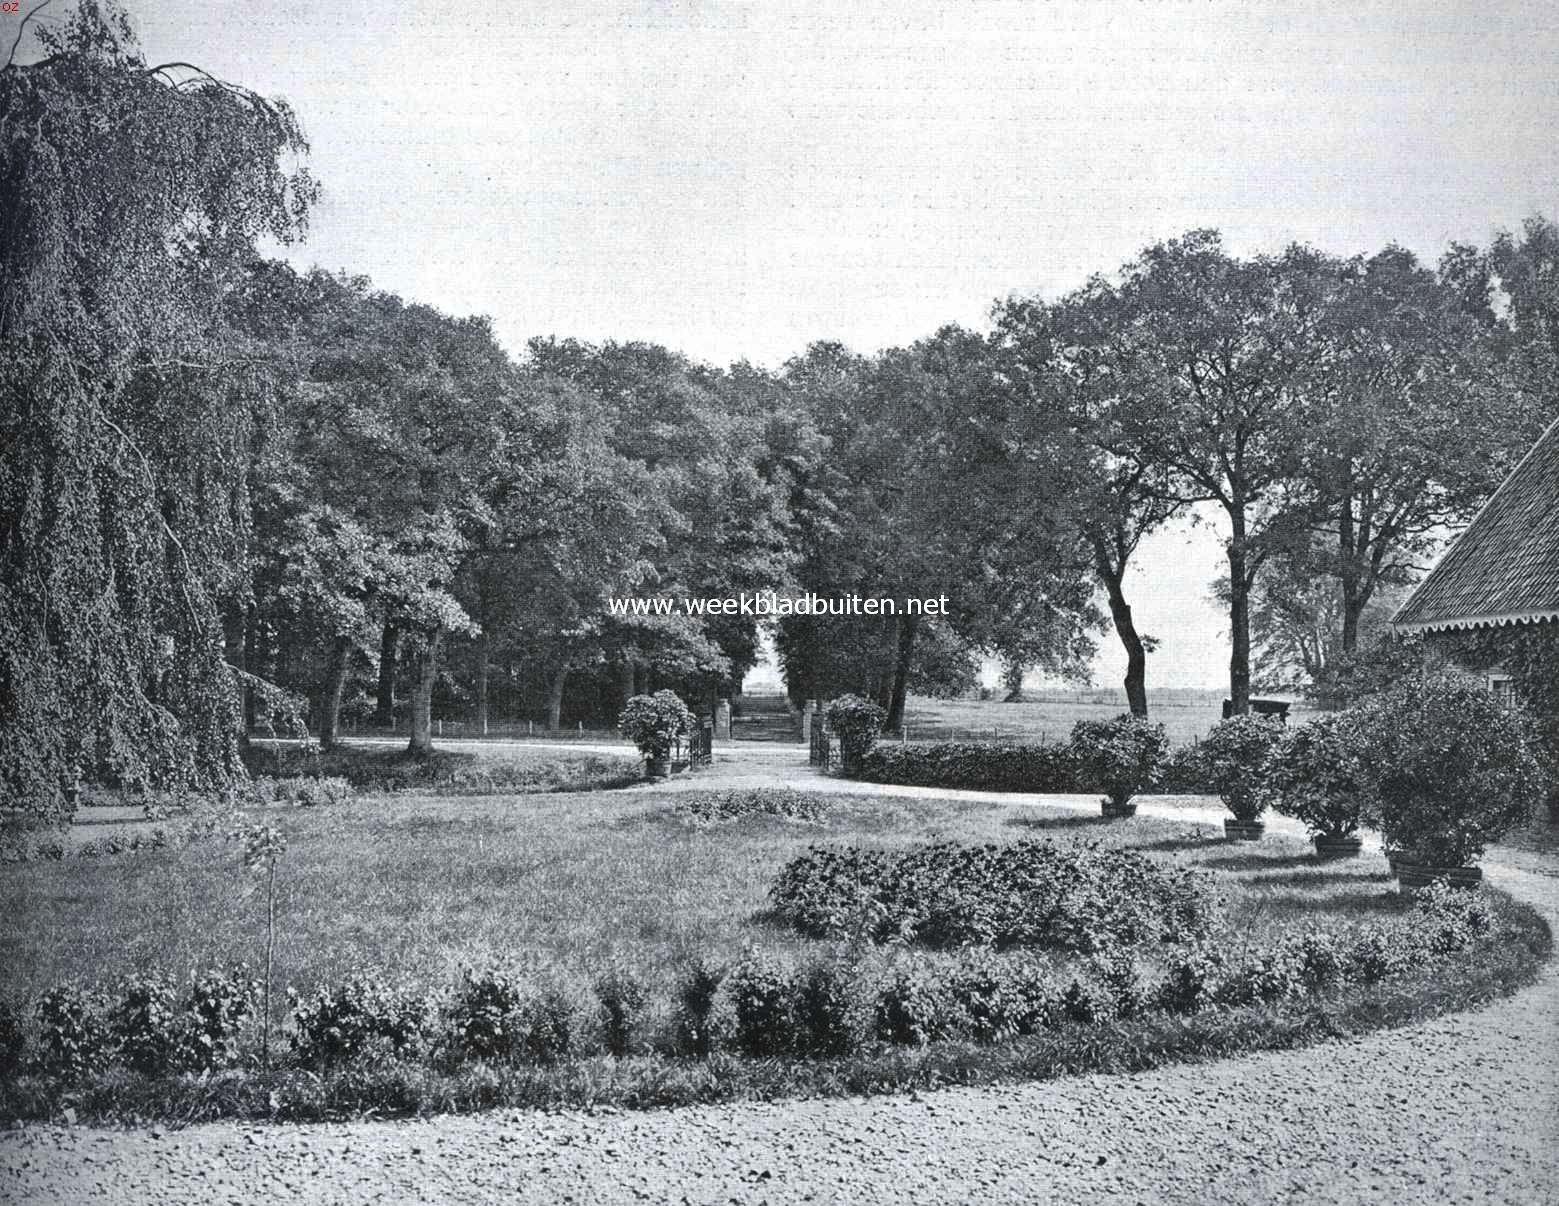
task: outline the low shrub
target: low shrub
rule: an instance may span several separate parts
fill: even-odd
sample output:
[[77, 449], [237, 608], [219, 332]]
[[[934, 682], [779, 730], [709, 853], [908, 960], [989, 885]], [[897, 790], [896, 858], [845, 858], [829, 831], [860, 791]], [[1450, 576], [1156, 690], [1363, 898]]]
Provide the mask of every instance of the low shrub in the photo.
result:
[[1444, 955], [1464, 950], [1489, 932], [1493, 926], [1493, 913], [1487, 897], [1482, 891], [1470, 891], [1437, 881], [1416, 893], [1413, 904], [1411, 932], [1430, 955]]
[[1134, 851], [1058, 846], [1049, 842], [1028, 840], [1002, 845], [937, 844], [900, 851], [813, 847], [787, 864], [776, 877], [770, 894], [777, 917], [812, 937], [915, 941], [934, 947], [975, 945], [1048, 947], [1086, 951], [1150, 941], [1181, 941], [1203, 932], [1211, 921], [1213, 904], [1206, 876], [1186, 869], [1168, 868]]
[[947, 980], [937, 965], [924, 960], [904, 960], [891, 969], [876, 995], [874, 1013], [874, 1032], [881, 1041], [898, 1046], [919, 1046], [956, 1036], [963, 1027], [963, 1019]]
[[946, 991], [950, 1001], [950, 1012], [966, 1035], [979, 1042], [990, 1042], [1032, 1032], [1035, 1028], [1034, 994], [1030, 991], [1031, 969], [978, 948], [960, 960], [946, 977]]
[[1212, 786], [1235, 819], [1248, 822], [1257, 820], [1269, 805], [1271, 798], [1267, 764], [1272, 751], [1284, 734], [1284, 726], [1277, 720], [1251, 715], [1228, 717], [1215, 725], [1197, 747], [1197, 758], [1207, 782]]
[[356, 977], [332, 989], [321, 991], [308, 1000], [294, 996], [292, 1046], [297, 1061], [305, 1067], [325, 1067], [353, 1060], [374, 1049], [386, 1046], [395, 1056], [418, 1053], [433, 1029], [433, 1017], [427, 1000], [415, 994], [391, 989], [376, 979]]
[[1213, 1003], [1220, 983], [1227, 974], [1228, 962], [1223, 953], [1205, 944], [1194, 944], [1174, 952], [1167, 961], [1163, 976], [1152, 996], [1155, 1006], [1167, 1012], [1181, 1014], [1193, 1013]]
[[1359, 710], [1359, 726], [1372, 798], [1372, 813], [1388, 847], [1410, 853], [1417, 860], [1433, 866], [1459, 867], [1474, 863], [1488, 846], [1530, 818], [1547, 794], [1532, 721], [1523, 713], [1499, 700], [1477, 680], [1458, 672], [1444, 671], [1410, 677], [1370, 699]]
[[196, 975], [192, 981], [186, 1005], [191, 1021], [190, 1049], [187, 1056], [188, 1061], [195, 1069], [204, 1071], [228, 1066], [236, 1061], [242, 1033], [255, 1014], [260, 995], [260, 984], [251, 973], [247, 964], [240, 963], [229, 969], [208, 969]]
[[1297, 996], [1305, 990], [1306, 985], [1300, 965], [1292, 949], [1282, 944], [1270, 948], [1243, 952], [1227, 960], [1212, 991], [1212, 1000], [1219, 1005], [1236, 1007], [1261, 1003], [1272, 1003]]
[[1073, 726], [1069, 748], [1079, 783], [1087, 789], [1102, 791], [1109, 806], [1118, 811], [1126, 808], [1133, 796], [1143, 791], [1152, 783], [1158, 766], [1169, 748], [1163, 725], [1150, 723], [1144, 718], [1128, 713], [1106, 721], [1080, 720]]
[[581, 1018], [572, 994], [563, 986], [546, 984], [527, 999], [520, 1014], [521, 1053], [535, 1063], [552, 1064], [583, 1051]]
[[4, 826], [0, 830], [0, 864], [37, 862], [42, 861], [60, 861], [65, 855], [66, 847], [58, 829]]
[[113, 1033], [107, 1021], [108, 1002], [101, 992], [62, 984], [45, 992], [39, 1000], [36, 1012], [36, 1054], [40, 1069], [68, 1080], [103, 1071], [113, 1061], [114, 1051]]
[[996, 742], [936, 742], [928, 743], [880, 743], [863, 757], [854, 777], [871, 782], [952, 789], [1027, 792], [1073, 792], [1079, 790], [1076, 770], [1068, 746], [1046, 743], [1021, 744]]
[[654, 759], [669, 757], [674, 745], [690, 734], [694, 718], [687, 706], [677, 694], [667, 688], [650, 695], [638, 695], [629, 699], [618, 718], [618, 726], [623, 735], [636, 746], [644, 757]]
[[829, 702], [825, 711], [828, 727], [839, 737], [842, 766], [847, 774], [857, 775], [861, 760], [872, 748], [882, 730], [887, 714], [879, 705], [855, 695], [846, 694]]
[[316, 807], [337, 805], [349, 802], [355, 798], [356, 790], [346, 778], [339, 776], [300, 776], [277, 777], [263, 776], [251, 780], [247, 787], [247, 794], [251, 802], [260, 805], [288, 805], [300, 807]]
[[679, 793], [676, 804], [678, 812], [703, 822], [719, 822], [735, 820], [750, 816], [769, 816], [817, 823], [825, 817], [830, 806], [828, 800], [820, 795], [787, 788], [748, 788], [744, 789], [705, 789]]
[[720, 1034], [715, 1011], [717, 997], [725, 970], [699, 960], [692, 963], [681, 980], [677, 992], [676, 1027], [678, 1049], [683, 1053], [702, 1059], [708, 1058], [715, 1050]]
[[176, 989], [165, 979], [155, 976], [143, 976], [125, 980], [120, 985], [108, 1017], [109, 1028], [121, 1062], [136, 1073], [150, 1077], [162, 1075], [181, 1066], [191, 1050], [191, 1016], [179, 1007]]
[[797, 1025], [793, 984], [787, 973], [772, 960], [755, 952], [737, 964], [726, 977], [725, 988], [734, 1012], [736, 1044], [744, 1054], [756, 1057], [776, 1056], [789, 1052], [797, 1043]]
[[649, 996], [645, 986], [632, 972], [614, 967], [596, 980], [594, 988], [599, 1003], [603, 1042], [608, 1052], [615, 1057], [624, 1058], [640, 1049], [647, 1019], [646, 1012]]
[[795, 980], [795, 1026], [799, 1049], [807, 1054], [824, 1057], [842, 1056], [854, 1050], [862, 1037], [864, 1018], [857, 988], [860, 972], [855, 966], [832, 959], [819, 959], [804, 967]]

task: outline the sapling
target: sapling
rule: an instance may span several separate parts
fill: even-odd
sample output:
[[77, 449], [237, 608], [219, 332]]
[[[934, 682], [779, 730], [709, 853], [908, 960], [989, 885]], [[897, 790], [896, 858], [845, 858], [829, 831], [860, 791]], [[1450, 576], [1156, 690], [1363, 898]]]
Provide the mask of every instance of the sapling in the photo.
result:
[[275, 827], [261, 823], [240, 826], [233, 835], [244, 842], [244, 867], [252, 873], [264, 876], [266, 892], [266, 942], [263, 989], [262, 1066], [269, 1068], [269, 1034], [271, 1026], [271, 996], [275, 931], [275, 891], [278, 860], [286, 848], [286, 837]]

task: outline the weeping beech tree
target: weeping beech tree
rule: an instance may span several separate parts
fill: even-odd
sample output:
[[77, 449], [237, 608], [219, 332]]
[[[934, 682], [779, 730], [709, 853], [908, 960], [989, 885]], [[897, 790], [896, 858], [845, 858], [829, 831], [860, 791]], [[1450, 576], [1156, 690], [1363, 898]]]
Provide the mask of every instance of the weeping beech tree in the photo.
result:
[[225, 660], [221, 607], [244, 579], [247, 447], [263, 394], [263, 372], [248, 363], [219, 325], [222, 298], [259, 237], [288, 242], [300, 236], [316, 186], [297, 161], [307, 148], [292, 111], [184, 64], [147, 65], [117, 7], [84, 0], [65, 24], [36, 34], [41, 57], [0, 67], [0, 791], [39, 815], [64, 816], [83, 780], [155, 787], [221, 788], [238, 773], [236, 682]]

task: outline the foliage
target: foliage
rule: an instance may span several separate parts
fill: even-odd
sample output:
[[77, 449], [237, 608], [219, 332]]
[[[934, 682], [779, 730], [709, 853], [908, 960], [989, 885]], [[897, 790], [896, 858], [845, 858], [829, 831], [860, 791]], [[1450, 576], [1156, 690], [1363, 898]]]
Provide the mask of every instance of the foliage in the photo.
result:
[[828, 725], [839, 738], [845, 765], [851, 767], [858, 765], [860, 759], [869, 752], [881, 731], [888, 713], [878, 705], [853, 694], [846, 694], [829, 702], [825, 711]]
[[1389, 634], [1375, 642], [1338, 655], [1306, 688], [1306, 696], [1321, 707], [1330, 710], [1351, 708], [1405, 680], [1419, 676], [1425, 668], [1444, 661], [1420, 634]]
[[879, 743], [862, 759], [854, 777], [870, 782], [975, 790], [1031, 792], [1068, 792], [1077, 790], [1077, 779], [1070, 748], [1064, 745], [1041, 743], [973, 742], [940, 742], [932, 743]]
[[[303, 1067], [320, 1068], [350, 1061], [383, 1044], [396, 1055], [419, 1052], [432, 1031], [432, 1012], [428, 1002], [416, 994], [395, 990], [375, 977], [357, 976], [329, 990], [321, 990], [309, 999], [292, 993], [293, 1053]], [[456, 1038], [469, 1042], [468, 1016], [452, 1010], [452, 1027]]]
[[44, 58], [0, 67], [0, 201], [7, 232], [0, 244], [0, 447], [0, 770], [0, 788], [37, 815], [68, 815], [83, 779], [225, 791], [238, 777], [236, 684], [224, 658], [222, 609], [238, 592], [246, 538], [249, 452], [267, 387], [212, 317], [258, 239], [295, 240], [317, 192], [309, 175], [285, 166], [308, 147], [289, 107], [181, 66], [148, 66], [116, 5], [84, 0], [62, 25], [37, 31]]
[[1061, 847], [1042, 841], [1022, 841], [1006, 845], [962, 846], [948, 842], [899, 852], [814, 847], [782, 868], [770, 890], [777, 916], [809, 936], [844, 938], [864, 934], [878, 941], [913, 941], [937, 948], [976, 945], [1048, 947], [1086, 951], [1122, 944], [1184, 940], [1206, 929], [1213, 907], [1207, 887], [1194, 871], [1166, 868], [1147, 857], [1130, 851]]
[[676, 1016], [678, 1047], [683, 1053], [700, 1059], [707, 1058], [714, 1052], [721, 1033], [715, 1013], [716, 998], [726, 970], [701, 960], [694, 960], [685, 971], [677, 990]]
[[0, 1080], [14, 1078], [21, 1070], [25, 1051], [26, 1037], [22, 1022], [14, 1006], [8, 999], [0, 997]]
[[789, 1052], [796, 1043], [798, 1030], [794, 989], [787, 971], [769, 958], [755, 952], [732, 967], [725, 981], [725, 990], [732, 1004], [735, 1018], [735, 1041], [744, 1054], [755, 1057], [777, 1056]]
[[1316, 837], [1341, 838], [1354, 834], [1368, 805], [1368, 784], [1361, 762], [1361, 740], [1356, 717], [1347, 713], [1324, 714], [1285, 733], [1269, 757], [1268, 768], [1277, 811], [1302, 821]]
[[646, 758], [657, 759], [668, 757], [674, 744], [685, 738], [691, 731], [694, 719], [686, 704], [672, 691], [663, 689], [651, 695], [636, 696], [630, 699], [618, 717], [618, 727]]
[[452, 1049], [463, 1057], [499, 1062], [511, 1060], [522, 1051], [524, 1036], [523, 1012], [525, 1004], [525, 988], [519, 981], [505, 972], [489, 969], [479, 973], [466, 969], [455, 998], [448, 1011], [449, 1040]]
[[1163, 726], [1129, 713], [1107, 721], [1078, 720], [1071, 733], [1070, 753], [1080, 781], [1105, 792], [1108, 803], [1117, 810], [1125, 808], [1133, 797], [1151, 784], [1159, 763], [1167, 752], [1168, 742]]
[[679, 793], [676, 805], [677, 811], [703, 822], [731, 821], [751, 816], [768, 816], [812, 822], [823, 820], [829, 810], [830, 802], [817, 794], [788, 788], [734, 788], [697, 790]]
[[1283, 736], [1284, 726], [1278, 721], [1253, 715], [1237, 716], [1219, 722], [1197, 746], [1197, 758], [1206, 779], [1213, 786], [1233, 816], [1240, 821], [1256, 821], [1271, 802], [1267, 767], [1268, 759]]
[[145, 976], [127, 980], [120, 985], [109, 1014], [109, 1026], [116, 1044], [120, 1061], [142, 1076], [158, 1076], [174, 1068], [187, 1045], [185, 1028], [188, 1018], [180, 1013], [174, 987], [161, 977]]
[[251, 781], [247, 788], [247, 795], [255, 804], [282, 804], [303, 807], [317, 807], [332, 806], [350, 802], [357, 796], [354, 787], [345, 778], [333, 776], [327, 777], [296, 776], [278, 779], [263, 777]]
[[198, 1071], [228, 1067], [237, 1060], [240, 1038], [245, 1027], [255, 1014], [257, 1001], [261, 998], [261, 986], [251, 975], [247, 964], [240, 963], [227, 970], [212, 968], [199, 973], [193, 979], [187, 999], [187, 1008], [191, 1021], [189, 1063]]
[[614, 968], [597, 979], [594, 988], [599, 1003], [604, 1042], [608, 1052], [616, 1058], [623, 1058], [637, 1051], [642, 1043], [649, 994], [642, 982], [629, 970]]
[[874, 1010], [875, 1035], [882, 1041], [899, 1046], [920, 1046], [949, 1038], [957, 1034], [961, 1028], [958, 1005], [937, 965], [923, 960], [904, 959], [892, 969], [877, 995]]
[[34, 1045], [40, 1067], [69, 1080], [99, 1071], [108, 1065], [114, 1053], [114, 1037], [106, 1018], [108, 1001], [101, 991], [62, 985], [46, 991], [39, 1000], [36, 1012], [37, 1031]]
[[1546, 786], [1530, 719], [1497, 699], [1472, 677], [1454, 672], [1435, 672], [1404, 681], [1372, 699], [1360, 712], [1364, 760], [1374, 800], [1374, 820], [1388, 845], [1430, 865], [1456, 867], [1475, 862], [1487, 846], [1526, 820], [1544, 799]]
[[833, 1057], [847, 1054], [859, 1043], [864, 1023], [857, 988], [860, 977], [859, 969], [851, 964], [832, 958], [821, 958], [808, 963], [795, 980], [795, 1019], [798, 1045], [804, 1053], [820, 1057]]

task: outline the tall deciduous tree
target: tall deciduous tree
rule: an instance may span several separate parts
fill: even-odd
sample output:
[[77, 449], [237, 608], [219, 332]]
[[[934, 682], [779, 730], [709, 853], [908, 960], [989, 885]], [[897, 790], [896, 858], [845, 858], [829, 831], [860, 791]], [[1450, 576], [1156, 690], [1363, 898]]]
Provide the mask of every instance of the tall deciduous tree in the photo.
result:
[[307, 146], [290, 109], [184, 65], [148, 65], [117, 8], [84, 0], [63, 27], [40, 32], [41, 59], [0, 67], [0, 781], [11, 796], [57, 811], [70, 802], [80, 778], [102, 776], [130, 783], [223, 786], [238, 772], [236, 692], [225, 658], [220, 606], [239, 580], [247, 512], [245, 492], [252, 410], [245, 365], [236, 363], [213, 316], [256, 238], [296, 239], [316, 190], [307, 173], [287, 167]]

